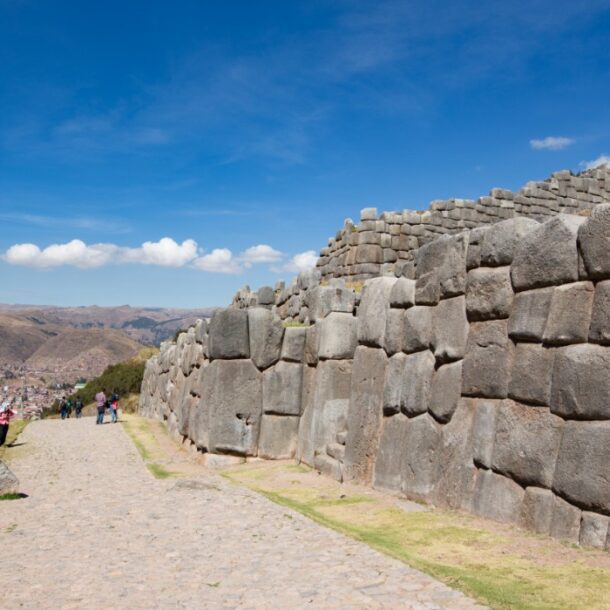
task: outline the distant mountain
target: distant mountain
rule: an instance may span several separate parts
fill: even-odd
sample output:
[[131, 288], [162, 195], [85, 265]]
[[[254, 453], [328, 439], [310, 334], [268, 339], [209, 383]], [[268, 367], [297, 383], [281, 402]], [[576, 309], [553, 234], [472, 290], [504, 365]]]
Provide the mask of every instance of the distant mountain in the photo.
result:
[[[189, 327], [199, 318], [210, 318], [215, 308], [189, 309], [191, 310], [168, 308], [139, 308], [126, 305], [117, 307], [100, 307], [96, 306], [68, 307], [17, 305], [0, 305], [0, 315], [7, 314], [38, 326], [53, 333], [52, 325], [77, 329], [114, 329], [119, 330], [138, 342], [149, 345], [158, 345], [162, 341], [173, 336], [177, 330]], [[33, 335], [39, 337], [40, 333]]]

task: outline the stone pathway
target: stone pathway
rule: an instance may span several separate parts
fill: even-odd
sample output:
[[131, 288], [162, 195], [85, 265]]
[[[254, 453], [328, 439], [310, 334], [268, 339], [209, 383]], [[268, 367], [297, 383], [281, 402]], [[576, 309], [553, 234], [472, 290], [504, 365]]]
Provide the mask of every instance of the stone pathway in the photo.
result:
[[429, 577], [340, 534], [327, 529], [244, 488], [240, 488], [202, 469], [199, 476], [158, 480], [149, 473], [121, 425], [95, 426], [91, 417], [78, 420], [49, 420], [31, 423], [20, 438], [23, 453], [11, 463], [27, 499], [0, 502], [0, 571], [2, 575], [1, 609], [135, 609], [358, 608], [467, 609], [482, 607]]

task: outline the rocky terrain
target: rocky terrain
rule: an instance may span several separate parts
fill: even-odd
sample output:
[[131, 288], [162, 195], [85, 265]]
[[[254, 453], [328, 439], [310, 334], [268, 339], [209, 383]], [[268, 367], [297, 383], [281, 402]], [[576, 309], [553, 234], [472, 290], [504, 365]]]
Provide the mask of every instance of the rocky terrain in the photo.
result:
[[[203, 452], [268, 458], [294, 457], [330, 476], [395, 491], [408, 497], [508, 522], [578, 544], [609, 549], [610, 497], [610, 218], [610, 170], [606, 169], [581, 177], [571, 176], [555, 195], [567, 200], [584, 189], [591, 196], [588, 206], [564, 206], [553, 213], [554, 204], [539, 208], [551, 212], [501, 217], [461, 230], [447, 231], [409, 251], [404, 264], [380, 268], [377, 275], [357, 285], [320, 271], [301, 274], [291, 287], [239, 293], [232, 308], [216, 312], [209, 325], [202, 321], [162, 349], [147, 365], [140, 403], [141, 413], [166, 421], [170, 430]], [[356, 257], [364, 239], [373, 239], [369, 225], [354, 228]], [[352, 278], [366, 272], [362, 267], [353, 270]], [[286, 327], [281, 320], [302, 320]]]

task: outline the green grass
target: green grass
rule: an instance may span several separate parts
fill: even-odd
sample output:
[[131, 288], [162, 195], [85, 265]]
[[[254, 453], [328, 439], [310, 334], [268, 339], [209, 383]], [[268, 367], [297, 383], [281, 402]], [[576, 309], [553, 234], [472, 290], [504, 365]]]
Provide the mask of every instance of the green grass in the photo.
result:
[[22, 499], [24, 496], [20, 493], [8, 493], [0, 495], [0, 501], [6, 501]]
[[295, 327], [307, 327], [310, 325], [300, 322], [288, 321], [284, 321], [283, 324], [284, 328]]
[[158, 464], [154, 463], [147, 463], [146, 466], [151, 473], [155, 476], [155, 478], [162, 479], [171, 478], [169, 477], [180, 476], [176, 473], [174, 473], [167, 470], [162, 466]]
[[355, 539], [428, 574], [497, 610], [571, 610], [610, 609], [610, 569], [607, 562], [588, 563], [587, 558], [604, 556], [600, 552], [586, 549], [569, 549], [550, 539], [517, 530], [494, 530], [484, 527], [476, 517], [457, 512], [436, 510], [409, 512], [369, 495], [347, 494], [341, 486], [326, 485], [321, 491], [308, 484], [309, 479], [293, 480], [288, 487], [286, 477], [278, 481], [279, 467], [269, 468], [265, 477], [265, 468], [250, 470], [236, 468], [223, 473], [229, 480], [244, 484], [278, 504], [301, 513], [316, 522]]

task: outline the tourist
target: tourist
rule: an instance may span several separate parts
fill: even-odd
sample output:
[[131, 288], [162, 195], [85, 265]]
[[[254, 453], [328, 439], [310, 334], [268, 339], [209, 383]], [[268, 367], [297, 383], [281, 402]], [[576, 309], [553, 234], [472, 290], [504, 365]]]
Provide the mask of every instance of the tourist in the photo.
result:
[[60, 405], [60, 410], [61, 420], [66, 419], [67, 415], [67, 403], [65, 395], [61, 400]]
[[0, 446], [4, 445], [7, 437], [10, 422], [11, 418], [15, 416], [16, 412], [11, 409], [8, 402], [4, 402], [0, 407]]
[[70, 418], [71, 416], [72, 411], [73, 407], [73, 403], [71, 398], [68, 398], [66, 401], [66, 414], [67, 418]]
[[107, 401], [105, 393], [105, 388], [95, 395], [95, 399], [97, 404], [97, 410], [98, 414], [97, 417], [96, 424], [104, 424], [104, 417]]
[[112, 423], [116, 423], [118, 419], [118, 402], [119, 398], [117, 393], [114, 390], [110, 399], [110, 405], [111, 419]]
[[81, 418], [83, 406], [83, 402], [81, 398], [77, 398], [75, 402], [75, 410], [76, 416], [77, 418]]

